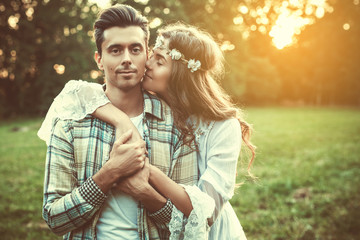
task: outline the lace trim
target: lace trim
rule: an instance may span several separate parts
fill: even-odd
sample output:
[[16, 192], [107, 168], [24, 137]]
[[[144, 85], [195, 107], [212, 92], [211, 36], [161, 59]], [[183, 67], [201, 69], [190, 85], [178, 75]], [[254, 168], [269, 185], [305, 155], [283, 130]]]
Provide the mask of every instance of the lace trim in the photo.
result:
[[64, 120], [68, 119], [75, 120], [80, 120], [84, 118], [89, 114], [93, 113], [96, 109], [110, 102], [102, 89], [102, 85], [87, 82], [80, 80], [78, 81], [72, 80], [67, 83], [62, 91], [54, 100], [55, 112], [60, 119]]
[[169, 224], [169, 229], [171, 234], [169, 240], [172, 240], [183, 239], [183, 234], [182, 234], [184, 226], [183, 228], [183, 226], [184, 216], [182, 212], [178, 210], [174, 205], [173, 207], [171, 220]]
[[53, 127], [56, 119], [67, 120], [67, 119], [76, 120], [80, 120], [84, 118], [89, 114], [93, 113], [96, 109], [110, 102], [106, 96], [103, 90], [101, 85], [84, 81], [71, 80], [66, 84], [64, 88], [60, 93], [54, 100], [43, 122], [41, 127], [38, 132], [38, 136], [43, 140], [49, 145], [50, 138]]
[[171, 232], [170, 239], [182, 239], [186, 240], [197, 239], [207, 239], [209, 228], [207, 219], [211, 217], [215, 207], [215, 203], [213, 199], [203, 192], [196, 186], [187, 186], [183, 185], [190, 198], [193, 207], [194, 208], [187, 219], [175, 206], [173, 207], [172, 218], [169, 224], [170, 234]]
[[203, 135], [208, 134], [208, 133], [212, 128], [214, 124], [214, 121], [207, 121], [205, 122], [201, 120], [200, 121], [197, 127], [195, 126], [197, 125], [193, 124], [191, 125], [195, 128], [194, 132], [195, 138], [196, 143], [199, 144], [200, 142], [200, 137]]

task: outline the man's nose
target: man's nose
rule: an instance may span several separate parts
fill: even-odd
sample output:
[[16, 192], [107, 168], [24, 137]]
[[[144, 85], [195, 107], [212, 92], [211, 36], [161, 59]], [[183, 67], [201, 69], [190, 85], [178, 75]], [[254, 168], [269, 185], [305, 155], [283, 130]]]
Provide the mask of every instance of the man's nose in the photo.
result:
[[122, 60], [122, 65], [130, 65], [132, 63], [130, 53], [128, 49], [127, 48], [124, 52]]

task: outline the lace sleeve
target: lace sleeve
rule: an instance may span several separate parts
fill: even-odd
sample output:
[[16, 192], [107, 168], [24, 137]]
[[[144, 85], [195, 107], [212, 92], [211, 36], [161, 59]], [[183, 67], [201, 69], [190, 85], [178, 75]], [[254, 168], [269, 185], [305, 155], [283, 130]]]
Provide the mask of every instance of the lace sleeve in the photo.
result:
[[38, 133], [39, 138], [45, 141], [48, 145], [55, 118], [59, 118], [63, 120], [67, 119], [78, 120], [85, 118], [85, 116], [94, 112], [98, 108], [110, 102], [106, 96], [101, 85], [80, 80], [70, 80], [65, 86], [63, 90], [60, 93], [54, 100], [49, 109]]
[[182, 212], [178, 210], [175, 206], [173, 206], [172, 215], [169, 225], [170, 234], [170, 240], [181, 239], [187, 240], [198, 239], [207, 239], [209, 227], [207, 219], [211, 217], [213, 213], [215, 205], [213, 199], [203, 192], [196, 186], [188, 186], [182, 185], [186, 191], [190, 198], [193, 208], [193, 209], [188, 218], [185, 217]]

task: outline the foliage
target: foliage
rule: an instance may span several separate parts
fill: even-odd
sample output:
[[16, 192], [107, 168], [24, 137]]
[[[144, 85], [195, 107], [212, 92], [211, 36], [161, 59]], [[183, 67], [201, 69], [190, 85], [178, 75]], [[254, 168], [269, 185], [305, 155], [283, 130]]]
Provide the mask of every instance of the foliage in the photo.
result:
[[0, 116], [9, 116], [13, 114], [32, 114], [42, 112], [48, 108], [51, 101], [69, 79], [89, 79], [89, 71], [96, 68], [92, 60], [94, 45], [91, 41], [91, 29], [98, 10], [97, 5], [89, 6], [87, 1], [72, 0], [50, 1], [30, 1], [10, 0], [0, 4], [3, 12], [0, 16], [1, 20], [0, 31], [1, 36], [0, 44], [1, 54], [0, 68], [2, 72], [2, 78], [0, 82]]

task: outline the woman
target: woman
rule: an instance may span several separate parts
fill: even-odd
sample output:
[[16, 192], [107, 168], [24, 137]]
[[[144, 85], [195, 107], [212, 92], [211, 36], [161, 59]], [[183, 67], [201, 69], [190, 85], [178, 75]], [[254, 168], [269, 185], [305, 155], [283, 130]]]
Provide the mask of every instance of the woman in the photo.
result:
[[[180, 131], [186, 143], [190, 144], [195, 141], [198, 152], [198, 163], [200, 174], [200, 178], [197, 186], [180, 186], [173, 182], [156, 167], [150, 166], [150, 176], [149, 181], [154, 187], [158, 191], [173, 202], [174, 206], [170, 223], [171, 239], [196, 239], [200, 238], [219, 239], [246, 239], [243, 231], [234, 211], [229, 202], [234, 192], [237, 162], [242, 142], [251, 150], [252, 156], [249, 163], [249, 168], [254, 158], [254, 147], [250, 141], [251, 130], [249, 125], [241, 118], [239, 109], [235, 108], [217, 82], [223, 74], [223, 56], [219, 47], [210, 35], [195, 28], [176, 23], [160, 30], [153, 52], [146, 64], [147, 70], [143, 80], [143, 88], [155, 93], [166, 101], [173, 110], [175, 124]], [[114, 125], [119, 135], [134, 127], [126, 115], [109, 103], [102, 89], [101, 85], [79, 81], [70, 81], [62, 92], [55, 100], [38, 134], [44, 140], [49, 139], [53, 115], [61, 118], [80, 119], [91, 113], [95, 116]], [[136, 133], [132, 140], [140, 138]], [[163, 182], [167, 182], [175, 187], [170, 187]], [[189, 195], [185, 199], [182, 194]], [[211, 226], [209, 233], [207, 226]]]

